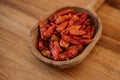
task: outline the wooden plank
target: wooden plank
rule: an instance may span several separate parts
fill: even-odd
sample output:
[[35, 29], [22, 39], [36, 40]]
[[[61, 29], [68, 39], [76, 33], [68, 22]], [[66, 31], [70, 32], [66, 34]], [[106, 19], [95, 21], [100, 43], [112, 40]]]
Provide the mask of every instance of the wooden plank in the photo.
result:
[[105, 4], [107, 5], [105, 5], [98, 11], [98, 15], [99, 15], [102, 22], [104, 26], [103, 27], [103, 34], [112, 38], [116, 40], [120, 41], [120, 35], [118, 34], [120, 31], [120, 26], [119, 28], [120, 22], [119, 24], [120, 14], [119, 15], [120, 11], [111, 7], [107, 7], [110, 5]]
[[54, 12], [56, 10], [62, 7], [67, 6], [79, 6], [77, 7], [81, 6], [88, 7], [92, 8], [93, 7], [96, 11], [104, 1], [105, 0], [89, 0], [83, 1], [85, 0], [78, 1], [80, 0], [71, 1], [73, 0], [59, 1], [53, 1], [49, 2], [48, 0], [43, 0], [39, 1], [39, 0], [34, 1], [30, 0], [19, 0], [21, 1], [17, 0], [1, 0], [0, 2], [1, 4], [5, 4], [6, 6], [6, 4], [19, 10], [23, 12], [28, 14], [29, 15], [38, 19], [40, 19], [38, 18], [42, 19], [46, 18], [44, 17], [46, 14], [46, 17], [50, 14]]
[[[41, 10], [38, 8], [37, 8], [34, 6], [27, 4], [23, 3], [25, 2], [21, 2], [18, 0], [1, 0], [0, 3], [4, 5], [6, 5], [10, 7], [15, 8], [15, 9], [25, 13], [28, 15], [33, 17], [37, 19], [44, 19], [45, 17], [45, 15], [49, 14], [47, 13], [46, 12]], [[42, 16], [41, 17], [41, 15], [42, 15]]]
[[[47, 0], [44, 0], [40, 2], [37, 0], [35, 1], [37, 2], [33, 2], [32, 0], [31, 1], [27, 0], [20, 0], [22, 1], [16, 0], [0, 0], [0, 5], [1, 3], [0, 8], [1, 8], [0, 11], [1, 15], [5, 16], [14, 21], [20, 24], [25, 26], [26, 27], [30, 28], [31, 25], [31, 28], [36, 24], [38, 19], [44, 20], [42, 19], [44, 19], [52, 13], [57, 9], [61, 7], [73, 5], [74, 6], [80, 6], [78, 5], [83, 6], [83, 5], [86, 6], [87, 4], [87, 7], [93, 7], [94, 5], [99, 6], [105, 1], [103, 0], [86, 0], [88, 1], [80, 0], [82, 1], [76, 0], [75, 2], [71, 1], [70, 0], [68, 4], [68, 1], [65, 2], [61, 1], [57, 2], [59, 1], [56, 2], [55, 0], [54, 5], [55, 6], [57, 7], [50, 6], [54, 3], [50, 3], [50, 5]], [[97, 5], [96, 5], [98, 1], [100, 3], [102, 3]], [[43, 4], [45, 4], [48, 6], [43, 6]], [[5, 5], [8, 7], [3, 6]], [[97, 6], [96, 10], [98, 8]], [[65, 5], [62, 5], [63, 4]], [[12, 9], [13, 8], [15, 9]], [[52, 9], [49, 9], [50, 8]], [[37, 19], [34, 19], [35, 18]]]
[[107, 36], [102, 35], [98, 43], [100, 45], [109, 49], [113, 49], [111, 50], [116, 51], [120, 56], [119, 52], [120, 54], [120, 45], [119, 41], [117, 41], [114, 39]]
[[[34, 18], [31, 16], [27, 15], [27, 14], [17, 10], [18, 9], [14, 9], [8, 6], [6, 6], [2, 4], [0, 6], [0, 15], [6, 17], [6, 19], [7, 19], [13, 22], [13, 24], [17, 25], [15, 24], [16, 23], [17, 23], [21, 25], [22, 29], [21, 27], [21, 30], [25, 30], [23, 29], [22, 28], [26, 28], [30, 30], [31, 29], [32, 29], [35, 24], [36, 24], [38, 20]], [[3, 28], [8, 28], [9, 26], [5, 27]], [[17, 29], [17, 27], [16, 25], [16, 28], [12, 28], [15, 29]], [[10, 22], [5, 22], [8, 23]], [[3, 21], [1, 23], [4, 21], [0, 20]], [[4, 23], [4, 25], [5, 25], [5, 24]], [[12, 32], [12, 31], [11, 30], [11, 32]]]
[[116, 8], [120, 10], [120, 0], [107, 0], [108, 4], [112, 5], [111, 6]]
[[[0, 52], [5, 54], [0, 54], [1, 58], [0, 59], [1, 74], [4, 75], [2, 78], [10, 78], [11, 80], [22, 79], [24, 80], [28, 79], [32, 80], [33, 79], [39, 79], [43, 80], [46, 79], [50, 80], [55, 79], [62, 80], [60, 79], [71, 80], [77, 79], [76, 80], [82, 79], [85, 80], [92, 80], [96, 79], [101, 80], [101, 79], [105, 80], [107, 79], [112, 80], [117, 79], [119, 80], [119, 76], [120, 70], [119, 65], [120, 67], [120, 56], [118, 56], [116, 52], [113, 51], [102, 46], [98, 45], [93, 49], [89, 56], [80, 64], [70, 69], [64, 70], [57, 70], [44, 64], [40, 62], [31, 55], [28, 47], [27, 46], [27, 42], [19, 43], [23, 39], [21, 39], [14, 34], [11, 33], [5, 30], [1, 29], [0, 31], [2, 36], [0, 36], [1, 39], [0, 44], [2, 46]], [[7, 36], [8, 38], [8, 39], [6, 38]], [[9, 54], [8, 52], [9, 50]], [[47, 78], [46, 76], [47, 74]], [[20, 44], [17, 44], [18, 43]], [[16, 46], [13, 46], [14, 45]], [[14, 76], [15, 75], [17, 76]], [[26, 76], [28, 77], [25, 77]]]
[[[27, 0], [23, 0], [23, 3], [24, 1], [27, 5], [28, 4], [38, 7], [36, 8], [41, 8], [43, 10], [47, 12], [48, 11], [55, 10], [62, 7], [67, 6], [79, 6], [90, 7], [94, 9], [95, 10], [96, 10], [103, 4], [105, 0], [85, 0], [87, 1], [81, 0], [82, 1], [77, 0], [71, 1], [73, 0], [58, 1], [55, 1], [51, 2], [53, 1], [49, 2], [49, 5], [48, 2], [47, 0], [41, 1], [41, 3], [39, 3], [39, 0], [36, 0], [35, 2]], [[42, 5], [41, 5], [39, 4], [44, 4]], [[46, 6], [42, 6], [44, 5], [45, 5]], [[54, 2], [54, 4], [52, 3]], [[48, 7], [49, 6], [49, 9]], [[54, 7], [55, 6], [57, 7]]]
[[[13, 24], [13, 22], [9, 20], [8, 20], [4, 17], [0, 16], [0, 21], [4, 21], [0, 23], [1, 24], [0, 33], [1, 34], [0, 39], [0, 46], [1, 44], [0, 53], [0, 73], [2, 74], [0, 78], [4, 79], [9, 78], [11, 80], [24, 79], [24, 80], [28, 79], [32, 80], [36, 78], [37, 76], [37, 79], [35, 80], [39, 79], [43, 79], [42, 80], [46, 79], [46, 75], [48, 75], [48, 77], [50, 77], [53, 79], [47, 79], [50, 80], [55, 79], [54, 76], [56, 74], [60, 75], [62, 73], [56, 73], [54, 70], [52, 71], [53, 75], [49, 75], [49, 71], [50, 72], [51, 72], [51, 68], [50, 68], [46, 65], [41, 62], [40, 62], [32, 55], [31, 54], [28, 43], [28, 41], [29, 40], [25, 39], [30, 37], [26, 34], [28, 29], [24, 29], [24, 31], [17, 31], [17, 30], [16, 26], [20, 27], [22, 25], [17, 24]], [[12, 28], [9, 32], [9, 28], [2, 28], [7, 26], [9, 23], [10, 25], [8, 26]], [[46, 67], [48, 70], [45, 71]], [[13, 30], [12, 29], [16, 29], [15, 31]], [[66, 79], [65, 76], [64, 79]], [[3, 25], [5, 24], [7, 25]], [[23, 28], [21, 29], [23, 30]], [[61, 76], [63, 76], [62, 74]], [[15, 33], [16, 32], [18, 33]]]
[[[120, 29], [119, 25], [120, 25], [119, 21], [120, 17], [120, 11], [116, 9], [111, 7], [107, 4], [106, 4], [102, 7], [101, 8], [98, 12], [98, 14], [102, 22], [103, 26], [103, 32], [104, 38], [103, 36], [104, 39], [103, 40], [101, 39], [102, 42], [99, 43], [111, 49], [113, 49], [119, 52], [120, 53], [119, 49], [120, 51], [120, 41], [119, 43], [120, 39]], [[105, 38], [106, 36], [106, 40]]]

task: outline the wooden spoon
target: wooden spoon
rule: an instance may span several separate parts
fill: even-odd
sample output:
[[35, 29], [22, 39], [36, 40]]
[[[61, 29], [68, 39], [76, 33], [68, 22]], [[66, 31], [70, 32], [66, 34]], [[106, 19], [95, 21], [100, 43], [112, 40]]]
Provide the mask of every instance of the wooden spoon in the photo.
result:
[[[48, 17], [48, 18], [52, 16], [57, 12], [61, 11], [62, 10], [67, 8], [71, 8], [75, 10], [77, 12], [82, 12], [86, 13], [90, 15], [94, 22], [95, 27], [96, 25], [95, 31], [93, 37], [93, 42], [92, 42], [86, 47], [85, 48], [79, 55], [72, 59], [65, 61], [55, 61], [47, 58], [43, 56], [37, 48], [38, 37], [39, 35], [38, 23], [35, 25], [31, 31], [30, 36], [30, 48], [34, 56], [41, 60], [42, 61], [46, 63], [57, 67], [62, 69], [64, 68], [68, 68], [73, 66], [81, 62], [90, 52], [98, 41], [101, 35], [102, 31], [102, 26], [100, 20], [96, 14], [92, 9], [80, 7], [65, 7], [60, 9], [56, 11], [55, 12], [55, 13], [54, 13]], [[45, 22], [47, 19], [44, 20], [44, 21]]]

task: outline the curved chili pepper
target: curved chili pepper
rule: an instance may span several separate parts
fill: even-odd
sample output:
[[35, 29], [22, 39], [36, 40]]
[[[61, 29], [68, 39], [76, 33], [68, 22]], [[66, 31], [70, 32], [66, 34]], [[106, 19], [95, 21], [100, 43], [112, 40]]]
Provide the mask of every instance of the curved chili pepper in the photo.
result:
[[86, 32], [84, 30], [80, 30], [75, 28], [70, 28], [69, 31], [71, 35], [84, 35]]
[[70, 19], [72, 16], [70, 13], [69, 15], [65, 15], [61, 16], [58, 17], [55, 22], [56, 24], [60, 24], [60, 23]]
[[58, 26], [57, 26], [56, 30], [59, 32], [60, 32], [65, 28], [67, 27], [68, 23], [68, 21], [66, 21], [62, 23]]
[[53, 33], [56, 27], [57, 26], [52, 25], [54, 26], [50, 26], [44, 33], [46, 38], [50, 37]]
[[60, 41], [60, 46], [65, 48], [69, 47], [70, 43], [67, 42], [62, 39]]
[[60, 16], [70, 13], [73, 13], [75, 11], [72, 9], [67, 9], [63, 10], [59, 12], [57, 12], [54, 16], [55, 19], [59, 17]]
[[45, 34], [45, 32], [47, 28], [44, 23], [43, 24], [40, 20], [39, 23], [40, 31], [41, 39], [45, 40], [46, 39]]
[[81, 45], [73, 45], [75, 46], [71, 46], [64, 52], [59, 54], [59, 60], [63, 60], [70, 59], [78, 55], [78, 51], [79, 53], [83, 48], [83, 46]]
[[61, 50], [62, 50], [59, 45], [60, 44], [56, 41], [50, 41], [50, 51], [52, 54], [53, 60], [59, 60], [59, 56], [58, 56]]
[[39, 22], [40, 31], [41, 39], [45, 40], [50, 37], [53, 33], [55, 29], [56, 26], [54, 25], [51, 26], [47, 24], [45, 24], [40, 21]]
[[70, 27], [76, 24], [76, 23], [79, 19], [80, 18], [76, 15], [73, 15], [71, 19], [70, 18], [68, 28], [70, 25]]
[[46, 47], [44, 47], [44, 44], [41, 38], [40, 40], [39, 38], [38, 43], [38, 47], [41, 51], [42, 50]]
[[51, 58], [51, 54], [49, 50], [47, 49], [45, 49], [41, 51], [42, 55], [46, 57]]
[[91, 26], [89, 26], [85, 29], [86, 33], [87, 34], [82, 35], [83, 38], [87, 38], [90, 39], [91, 33]]
[[88, 16], [87, 14], [82, 14], [80, 18], [79, 19], [76, 24], [79, 25], [83, 24], [86, 20]]

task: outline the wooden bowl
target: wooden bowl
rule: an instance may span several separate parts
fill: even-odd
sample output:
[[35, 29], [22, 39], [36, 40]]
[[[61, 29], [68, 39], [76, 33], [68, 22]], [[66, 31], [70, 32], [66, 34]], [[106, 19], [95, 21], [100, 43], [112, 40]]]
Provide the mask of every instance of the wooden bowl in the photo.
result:
[[[56, 11], [55, 13], [61, 10], [68, 8], [72, 8], [77, 12], [84, 12], [90, 15], [92, 18], [94, 22], [96, 27], [95, 30], [94, 36], [93, 38], [93, 42], [92, 42], [88, 45], [87, 46], [83, 51], [79, 53], [79, 55], [72, 59], [65, 61], [55, 61], [47, 58], [43, 56], [37, 48], [38, 37], [39, 35], [38, 23], [35, 25], [31, 31], [30, 36], [30, 47], [33, 54], [33, 55], [42, 61], [46, 63], [57, 67], [62, 69], [64, 68], [68, 68], [73, 66], [79, 63], [88, 55], [95, 45], [99, 39], [101, 35], [102, 30], [102, 26], [100, 21], [95, 12], [91, 9], [79, 7], [66, 7], [62, 8]], [[53, 16], [54, 12], [52, 15], [49, 16]], [[43, 20], [46, 21], [46, 20], [47, 19]]]

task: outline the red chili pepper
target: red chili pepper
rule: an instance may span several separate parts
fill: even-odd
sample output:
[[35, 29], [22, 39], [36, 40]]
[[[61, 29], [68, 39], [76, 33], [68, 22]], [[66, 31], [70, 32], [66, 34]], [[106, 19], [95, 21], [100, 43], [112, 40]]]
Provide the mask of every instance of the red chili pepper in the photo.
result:
[[58, 42], [56, 41], [52, 42], [54, 41], [50, 41], [50, 50], [52, 54], [54, 60], [59, 60], [59, 54], [61, 50], [61, 49]]
[[75, 44], [79, 44], [79, 41], [73, 38], [69, 35], [63, 35], [62, 38], [63, 40], [69, 43]]
[[59, 17], [60, 16], [70, 13], [73, 13], [75, 11], [72, 9], [67, 9], [63, 10], [59, 12], [57, 12], [54, 16], [55, 19]]
[[81, 12], [79, 12], [75, 14], [76, 16], [81, 17], [83, 13]]
[[55, 29], [56, 25], [51, 26], [47, 24], [45, 24], [41, 22], [39, 22], [40, 30], [41, 39], [45, 40], [50, 37], [53, 33]]
[[90, 19], [86, 19], [86, 22], [85, 20], [84, 25], [90, 24], [91, 19], [90, 21]]
[[95, 30], [95, 26], [92, 26], [90, 37], [91, 39], [93, 35]]
[[41, 51], [42, 50], [46, 47], [44, 47], [44, 44], [41, 38], [40, 40], [39, 38], [38, 43], [38, 47]]
[[59, 60], [65, 60], [73, 58], [79, 54], [77, 53], [83, 49], [83, 46], [81, 45], [73, 45], [75, 46], [70, 46], [66, 51], [60, 54], [59, 55]]
[[76, 24], [80, 25], [84, 23], [86, 20], [88, 16], [87, 14], [82, 14], [80, 18]]
[[85, 45], [90, 43], [94, 40], [90, 39], [81, 39], [80, 38], [79, 43]]
[[71, 14], [67, 15], [60, 16], [56, 19], [55, 23], [58, 24], [59, 24], [65, 21], [70, 19], [72, 17]]
[[77, 12], [70, 8], [67, 9], [65, 9], [58, 12], [51, 17], [47, 19], [46, 23], [39, 21], [40, 33], [39, 39], [38, 42], [38, 48], [41, 52], [42, 55], [53, 60], [58, 61], [63, 60], [61, 61], [66, 60], [76, 57], [79, 53], [81, 51], [84, 49], [84, 45], [86, 45], [90, 44], [93, 40], [92, 38], [94, 34], [95, 30], [95, 26], [93, 21], [90, 16], [86, 13], [81, 12]]
[[46, 39], [45, 34], [44, 34], [47, 28], [46, 27], [44, 23], [40, 21], [39, 22], [40, 31], [41, 39], [45, 40]]
[[65, 28], [67, 27], [68, 23], [68, 21], [66, 21], [62, 23], [58, 26], [57, 26], [56, 30], [59, 32], [60, 32]]
[[76, 24], [76, 23], [79, 19], [80, 18], [76, 15], [73, 15], [71, 19], [70, 18], [68, 28], [70, 25], [70, 27]]
[[51, 36], [52, 35], [54, 31], [56, 26], [48, 26], [50, 27], [46, 30], [47, 31], [43, 33], [45, 33], [45, 37], [47, 37], [47, 38]]
[[89, 26], [85, 29], [86, 33], [87, 34], [82, 35], [83, 38], [87, 38], [90, 39], [91, 37], [91, 26]]

